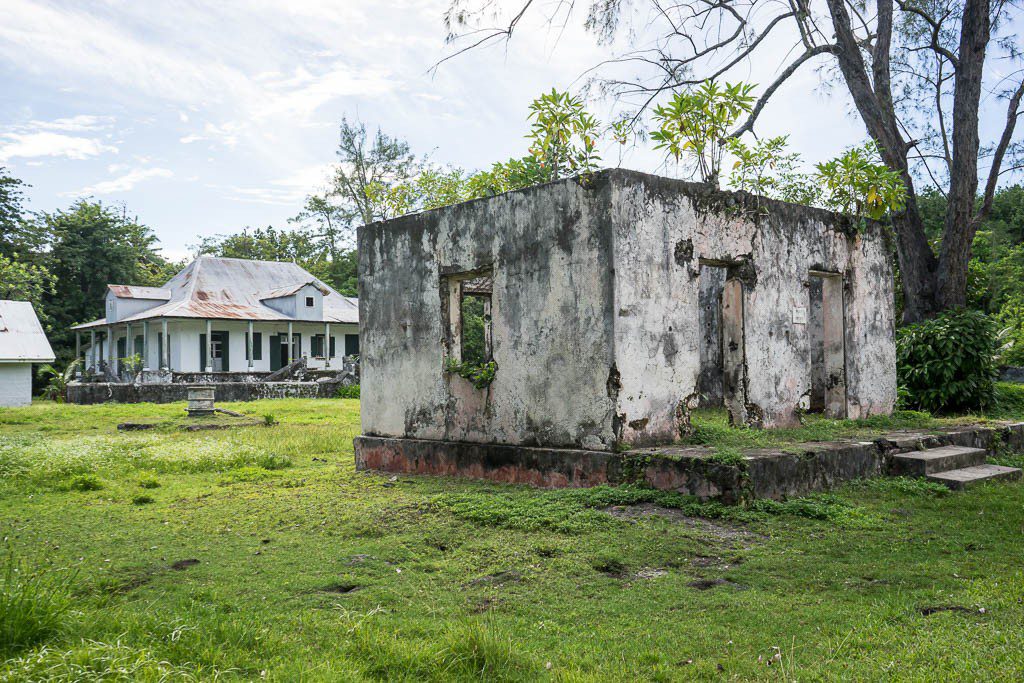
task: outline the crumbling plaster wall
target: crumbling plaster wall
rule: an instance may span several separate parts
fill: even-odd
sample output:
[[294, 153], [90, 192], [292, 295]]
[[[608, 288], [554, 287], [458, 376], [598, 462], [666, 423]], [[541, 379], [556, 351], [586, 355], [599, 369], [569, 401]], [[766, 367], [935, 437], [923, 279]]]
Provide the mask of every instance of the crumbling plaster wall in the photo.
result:
[[891, 411], [895, 398], [895, 352], [893, 343], [892, 278], [883, 226], [869, 224], [859, 231], [851, 220], [827, 212], [763, 200], [754, 205], [755, 198], [711, 191], [702, 186], [618, 170], [613, 175], [611, 201], [615, 256], [614, 316], [615, 362], [619, 377], [616, 427], [623, 443], [667, 442], [679, 436], [680, 422], [697, 402], [700, 348], [699, 311], [700, 263], [728, 265], [729, 277], [743, 281], [747, 423], [768, 427], [796, 425], [802, 400], [810, 390], [810, 343], [808, 327], [794, 311], [809, 307], [808, 274], [812, 269], [844, 274], [847, 410], [850, 418]]
[[[363, 434], [476, 442], [610, 449], [614, 446], [614, 401], [609, 392], [609, 371], [613, 357], [610, 303], [612, 299], [611, 250], [607, 188], [570, 180], [409, 216], [359, 229]], [[467, 380], [444, 371], [446, 326], [442, 293], [446, 275], [493, 268], [492, 321], [493, 357], [499, 369], [488, 390], [475, 389]], [[606, 185], [603, 173], [592, 182]]]

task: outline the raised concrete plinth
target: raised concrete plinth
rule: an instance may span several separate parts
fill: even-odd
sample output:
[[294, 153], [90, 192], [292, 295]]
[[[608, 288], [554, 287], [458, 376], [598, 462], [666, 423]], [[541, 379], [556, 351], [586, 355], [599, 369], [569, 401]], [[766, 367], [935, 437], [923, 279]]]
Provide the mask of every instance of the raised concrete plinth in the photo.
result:
[[927, 474], [928, 457], [921, 458], [922, 448], [939, 449], [934, 463], [975, 462], [995, 447], [1024, 451], [1024, 423], [990, 427], [968, 427], [930, 433], [893, 433], [871, 441], [806, 443], [792, 449], [796, 452], [767, 449], [746, 452], [745, 468], [715, 461], [713, 449], [699, 446], [675, 446], [641, 449], [620, 453], [575, 449], [547, 448], [365, 436], [354, 439], [356, 469], [397, 473], [458, 476], [550, 488], [636, 483], [659, 489], [729, 502], [760, 497], [778, 499], [827, 490], [849, 480], [895, 474], [916, 475], [908, 469], [919, 467]]

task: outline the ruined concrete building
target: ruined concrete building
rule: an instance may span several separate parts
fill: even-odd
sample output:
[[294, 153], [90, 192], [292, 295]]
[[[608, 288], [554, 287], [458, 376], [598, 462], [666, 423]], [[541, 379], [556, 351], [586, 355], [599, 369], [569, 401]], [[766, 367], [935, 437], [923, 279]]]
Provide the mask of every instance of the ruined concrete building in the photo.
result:
[[[474, 468], [500, 467], [516, 448], [573, 449], [600, 452], [675, 442], [687, 428], [690, 410], [699, 405], [724, 405], [734, 423], [766, 428], [796, 425], [802, 411], [819, 411], [841, 419], [891, 412], [896, 397], [893, 282], [885, 227], [825, 211], [629, 171], [611, 170], [369, 225], [359, 232], [363, 437], [357, 438], [357, 463], [362, 467], [408, 471], [461, 471], [458, 465], [435, 466], [422, 461], [473, 445]], [[493, 361], [493, 378], [466, 379], [464, 354], [471, 337], [475, 364]], [[476, 313], [466, 314], [468, 301], [477, 302]]]

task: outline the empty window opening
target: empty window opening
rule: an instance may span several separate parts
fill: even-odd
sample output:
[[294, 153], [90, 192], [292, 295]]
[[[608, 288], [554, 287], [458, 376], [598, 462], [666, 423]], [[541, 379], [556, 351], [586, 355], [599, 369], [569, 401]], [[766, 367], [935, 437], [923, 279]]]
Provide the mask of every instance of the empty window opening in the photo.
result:
[[727, 268], [723, 266], [701, 264], [699, 273], [698, 316], [700, 367], [697, 390], [700, 395], [700, 407], [722, 407], [724, 398], [724, 370], [722, 346], [722, 296], [727, 276]]
[[846, 411], [843, 281], [841, 275], [833, 273], [810, 272], [808, 282], [809, 296], [807, 322], [808, 327], [810, 380], [809, 409], [813, 412], [819, 412], [835, 418], [845, 418]]
[[448, 280], [449, 300], [449, 355], [454, 361], [476, 365], [482, 365], [492, 360], [491, 309], [492, 305], [492, 273], [488, 271], [450, 276]]
[[305, 298], [305, 303], [306, 307], [310, 307], [311, 308], [315, 306], [314, 297], [310, 296]]

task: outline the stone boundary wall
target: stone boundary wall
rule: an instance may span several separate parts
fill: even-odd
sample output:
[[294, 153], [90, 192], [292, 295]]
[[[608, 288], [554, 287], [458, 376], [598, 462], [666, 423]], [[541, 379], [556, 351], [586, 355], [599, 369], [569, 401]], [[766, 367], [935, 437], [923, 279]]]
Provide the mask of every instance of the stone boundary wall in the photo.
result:
[[547, 488], [584, 487], [637, 483], [664, 490], [732, 503], [751, 498], [780, 499], [828, 490], [848, 480], [890, 475], [893, 454], [948, 445], [984, 448], [991, 453], [1005, 448], [1024, 453], [1024, 422], [993, 427], [965, 427], [932, 432], [903, 432], [885, 435], [873, 441], [850, 441], [801, 444], [799, 452], [766, 449], [746, 452], [746, 469], [717, 462], [711, 457], [713, 450], [703, 447], [678, 447], [643, 449], [617, 454], [599, 451], [363, 436], [354, 439], [356, 469], [409, 474], [459, 476]]
[[1024, 383], [1024, 367], [1020, 366], [1005, 366], [1001, 368], [1000, 375], [1000, 381], [1018, 383]]
[[[188, 384], [73, 383], [67, 386], [67, 401], [74, 404], [89, 405], [109, 402], [124, 403], [169, 403], [187, 400]], [[215, 402], [240, 402], [264, 399], [289, 398], [333, 398], [338, 390], [339, 382], [220, 382], [211, 384], [215, 390]]]

